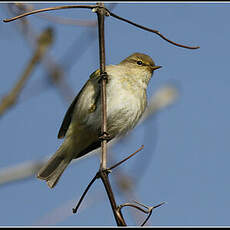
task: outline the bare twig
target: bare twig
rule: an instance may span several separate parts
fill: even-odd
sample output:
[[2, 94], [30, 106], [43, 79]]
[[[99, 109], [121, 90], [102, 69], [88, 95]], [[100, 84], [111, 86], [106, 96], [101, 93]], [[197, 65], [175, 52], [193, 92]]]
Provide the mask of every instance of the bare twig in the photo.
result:
[[[201, 48], [198, 46], [188, 46], [184, 45], [174, 42], [171, 40], [162, 35], [159, 31], [152, 29], [149, 28], [133, 22], [129, 20], [115, 14], [111, 12], [102, 5], [98, 5], [97, 9], [102, 8], [104, 12], [104, 15], [109, 16], [111, 16], [117, 19], [128, 23], [142, 29], [156, 34], [166, 41], [176, 46], [189, 49], [196, 49]], [[47, 11], [64, 9], [73, 8], [79, 8], [96, 9], [95, 6], [89, 5], [70, 5], [68, 6], [60, 6], [47, 8], [31, 11], [17, 16], [13, 18], [3, 20], [4, 22], [8, 22], [13, 21], [26, 16], [38, 13]]]
[[95, 8], [95, 5], [68, 5], [64, 6], [60, 6], [52, 7], [41, 9], [36, 10], [24, 13], [19, 15], [12, 18], [2, 20], [4, 21], [2, 22], [10, 22], [24, 17], [27, 16], [38, 13], [50, 11], [57, 10], [65, 9], [76, 8], [91, 9]]
[[131, 203], [127, 203], [121, 204], [118, 208], [120, 212], [123, 207], [132, 207], [139, 210], [140, 211], [144, 212], [142, 213], [148, 214], [147, 218], [145, 220], [141, 225], [142, 226], [144, 226], [150, 217], [152, 213], [153, 209], [154, 209], [163, 205], [164, 204], [166, 203], [164, 202], [163, 202], [155, 206], [149, 207], [139, 202], [135, 201], [133, 201], [137, 204]]
[[[163, 205], [164, 204], [166, 203], [164, 202], [161, 203], [157, 205], [152, 207], [148, 207], [149, 214], [145, 220], [141, 225], [142, 226], [144, 226], [145, 225], [152, 214], [153, 209], [157, 208]], [[138, 203], [137, 200], [136, 203]]]
[[76, 213], [85, 196], [92, 185], [98, 177], [98, 174], [96, 174], [92, 180], [90, 182], [82, 195], [80, 199], [75, 208], [72, 209], [73, 213]]
[[148, 210], [143, 209], [143, 208], [138, 206], [135, 204], [127, 202], [128, 203], [126, 203], [119, 205], [118, 209], [120, 210], [124, 207], [132, 207], [137, 209], [145, 213], [145, 214], [149, 213]]
[[199, 46], [191, 47], [193, 46], [188, 46], [177, 43], [174, 42], [170, 40], [161, 34], [159, 31], [151, 29], [146, 27], [133, 22], [129, 20], [119, 16], [113, 13], [108, 10], [107, 10], [110, 16], [111, 16], [117, 19], [121, 20], [137, 27], [142, 29], [156, 34], [161, 37], [161, 38], [174, 45], [180, 47], [190, 49], [196, 49], [200, 48]]
[[106, 90], [107, 76], [108, 78], [105, 68], [105, 50], [104, 29], [104, 16], [106, 11], [102, 8], [95, 8], [95, 10], [93, 10], [97, 13], [98, 23], [99, 44], [100, 69], [101, 81], [100, 80], [101, 86], [101, 91], [102, 115], [102, 123], [101, 130], [102, 136], [100, 137], [101, 139], [102, 154], [101, 161], [101, 170], [103, 170], [107, 169], [107, 160], [106, 156], [107, 152], [107, 145], [106, 147], [107, 141], [106, 137], [107, 133], [107, 113], [106, 94]]
[[[76, 206], [76, 208], [73, 208], [73, 213], [76, 213], [80, 205], [83, 200], [89, 189], [95, 181], [97, 178], [101, 178], [101, 172], [99, 171], [90, 182], [84, 192]], [[110, 173], [112, 169], [113, 169], [126, 161], [136, 154], [136, 153], [140, 151], [144, 148], [143, 144], [139, 149], [130, 155], [126, 158], [112, 166], [106, 170], [106, 174]]]
[[119, 162], [107, 169], [110, 170], [111, 170], [123, 163], [132, 157], [137, 153], [143, 149], [144, 147], [144, 146], [143, 144], [140, 148], [126, 158]]
[[[43, 19], [51, 21], [55, 23], [70, 25], [79, 26], [90, 27], [94, 27], [97, 25], [97, 21], [83, 20], [68, 18], [57, 16], [51, 15], [48, 13], [44, 13], [40, 15], [38, 15], [38, 16]], [[8, 6], [12, 13], [13, 12], [15, 14], [20, 14], [35, 10], [33, 6], [33, 4], [23, 3], [19, 3], [15, 2], [17, 3], [8, 3]]]

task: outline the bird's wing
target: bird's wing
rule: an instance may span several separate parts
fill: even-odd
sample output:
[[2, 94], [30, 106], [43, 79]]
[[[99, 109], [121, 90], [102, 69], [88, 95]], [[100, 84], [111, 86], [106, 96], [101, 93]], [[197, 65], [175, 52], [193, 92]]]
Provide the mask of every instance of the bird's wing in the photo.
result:
[[[91, 74], [89, 79], [84, 86], [80, 91], [71, 104], [68, 109], [66, 113], [59, 131], [58, 136], [59, 139], [64, 138], [67, 131], [69, 127], [71, 121], [75, 106], [79, 99], [82, 93], [86, 87], [89, 82], [89, 81], [93, 80], [99, 80], [100, 74], [100, 70], [97, 70]], [[90, 98], [93, 99], [91, 100], [95, 99], [95, 103], [94, 103], [96, 106], [96, 101], [98, 98], [98, 96]]]

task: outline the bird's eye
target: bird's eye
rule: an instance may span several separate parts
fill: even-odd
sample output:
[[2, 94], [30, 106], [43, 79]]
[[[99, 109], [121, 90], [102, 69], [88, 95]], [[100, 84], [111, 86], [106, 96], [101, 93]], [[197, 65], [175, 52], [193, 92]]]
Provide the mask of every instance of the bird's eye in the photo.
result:
[[137, 63], [138, 65], [142, 65], [143, 64], [142, 61], [137, 61]]

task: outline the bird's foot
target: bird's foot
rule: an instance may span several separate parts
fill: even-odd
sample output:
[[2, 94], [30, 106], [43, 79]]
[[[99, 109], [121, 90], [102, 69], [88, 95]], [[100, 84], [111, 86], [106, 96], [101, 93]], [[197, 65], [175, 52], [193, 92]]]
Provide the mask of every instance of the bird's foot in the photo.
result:
[[107, 141], [111, 140], [111, 135], [106, 132], [104, 132], [99, 136], [99, 140], [107, 140]]

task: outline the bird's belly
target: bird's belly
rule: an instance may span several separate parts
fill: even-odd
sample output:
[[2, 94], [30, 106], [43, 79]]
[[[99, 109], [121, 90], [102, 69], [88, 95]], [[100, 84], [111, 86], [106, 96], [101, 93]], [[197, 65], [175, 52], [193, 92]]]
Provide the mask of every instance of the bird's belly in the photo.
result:
[[130, 92], [123, 88], [121, 86], [119, 89], [117, 84], [116, 88], [108, 87], [107, 92], [107, 121], [108, 133], [113, 136], [123, 135], [124, 134], [134, 127], [138, 121], [143, 111], [142, 110], [140, 97], [139, 97], [131, 92]]
[[123, 107], [108, 108], [107, 119], [107, 121], [108, 133], [113, 136], [117, 136], [122, 135], [126, 133], [135, 126], [138, 121], [141, 114], [139, 110], [128, 107], [128, 104], [126, 107], [123, 103]]
[[[136, 125], [143, 112], [145, 108], [146, 101], [144, 91], [142, 95], [138, 95], [128, 90], [121, 85], [114, 81], [113, 81], [106, 85], [107, 109], [107, 132], [113, 137], [125, 134]], [[87, 124], [88, 128], [95, 131], [95, 128], [99, 132], [101, 131], [102, 117], [101, 112], [102, 114], [102, 109], [101, 98], [99, 98], [97, 102], [96, 109], [95, 111], [87, 116]]]

